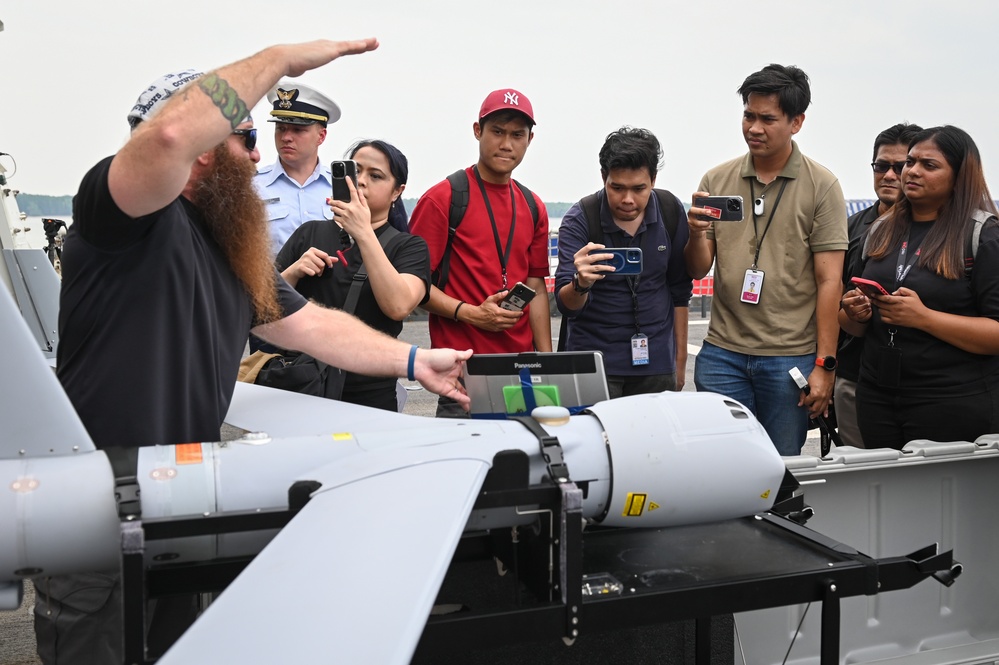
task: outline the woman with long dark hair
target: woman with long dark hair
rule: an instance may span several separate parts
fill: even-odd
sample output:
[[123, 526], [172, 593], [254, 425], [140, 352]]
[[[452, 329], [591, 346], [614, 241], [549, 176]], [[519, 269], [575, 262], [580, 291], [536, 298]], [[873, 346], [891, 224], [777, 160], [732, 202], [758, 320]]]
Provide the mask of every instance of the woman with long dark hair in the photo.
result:
[[890, 294], [865, 296], [859, 289], [846, 292], [839, 321], [846, 332], [866, 338], [857, 393], [858, 421], [866, 447], [901, 448], [914, 438], [939, 441], [974, 440], [980, 435], [999, 432], [999, 226], [996, 207], [988, 191], [977, 146], [966, 132], [950, 125], [926, 129], [913, 138], [901, 176], [902, 194], [892, 209], [873, 226], [868, 239], [863, 278], [877, 282]]
[[[304, 296], [326, 306], [344, 309], [354, 279], [363, 264], [367, 276], [360, 287], [353, 313], [374, 328], [395, 337], [402, 332], [402, 321], [429, 295], [430, 273], [427, 245], [421, 237], [396, 230], [406, 228], [406, 214], [401, 199], [408, 177], [408, 160], [397, 148], [382, 140], [364, 140], [353, 145], [347, 154], [357, 164], [357, 187], [348, 179], [351, 197], [349, 202], [331, 201], [335, 222], [320, 220], [307, 222], [298, 228], [278, 254], [276, 264], [286, 280]], [[341, 400], [389, 410], [398, 410], [395, 378], [369, 377], [347, 373]]]

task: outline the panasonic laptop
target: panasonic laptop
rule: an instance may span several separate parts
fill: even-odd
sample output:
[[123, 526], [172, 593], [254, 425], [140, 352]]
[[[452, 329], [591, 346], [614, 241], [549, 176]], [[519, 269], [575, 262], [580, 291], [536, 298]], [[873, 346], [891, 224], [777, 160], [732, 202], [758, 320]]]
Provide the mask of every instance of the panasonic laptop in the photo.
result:
[[601, 352], [578, 352], [499, 354], [474, 354], [464, 364], [464, 384], [471, 401], [470, 413], [472, 418], [487, 419], [503, 419], [510, 416], [529, 415], [537, 406], [564, 406], [574, 415], [595, 403], [609, 398], [605, 372]]

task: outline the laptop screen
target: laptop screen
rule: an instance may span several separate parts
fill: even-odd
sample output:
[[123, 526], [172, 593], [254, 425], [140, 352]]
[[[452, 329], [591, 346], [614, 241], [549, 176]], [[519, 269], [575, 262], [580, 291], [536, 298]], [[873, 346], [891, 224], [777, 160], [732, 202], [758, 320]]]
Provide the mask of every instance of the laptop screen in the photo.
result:
[[470, 413], [473, 418], [501, 419], [513, 415], [528, 415], [535, 406], [564, 406], [573, 414], [609, 397], [601, 352], [560, 352], [556, 353], [475, 354], [464, 363], [464, 384], [471, 401]]

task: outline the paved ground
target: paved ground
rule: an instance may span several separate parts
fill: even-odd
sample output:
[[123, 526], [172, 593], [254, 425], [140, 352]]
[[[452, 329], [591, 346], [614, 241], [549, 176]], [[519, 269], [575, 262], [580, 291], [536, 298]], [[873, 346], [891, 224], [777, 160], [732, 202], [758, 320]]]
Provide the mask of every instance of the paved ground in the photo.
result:
[[[33, 592], [29, 587], [25, 602], [16, 613], [0, 613], [0, 665], [34, 665], [39, 662], [34, 656], [34, 643], [30, 611], [33, 600]], [[691, 358], [687, 369], [685, 390], [694, 390], [693, 374], [696, 356], [707, 330], [708, 319], [702, 318], [696, 304], [690, 311], [689, 348]], [[410, 414], [433, 417], [436, 409], [436, 396], [424, 390], [417, 383], [404, 382], [408, 389], [408, 397], [405, 412]], [[407, 320], [400, 338], [425, 348], [430, 346], [427, 320]], [[819, 450], [817, 430], [812, 430], [803, 450], [803, 454], [818, 456]], [[558, 335], [559, 318], [552, 318], [553, 334]], [[227, 429], [223, 434], [223, 438], [232, 438], [237, 435], [235, 430]]]

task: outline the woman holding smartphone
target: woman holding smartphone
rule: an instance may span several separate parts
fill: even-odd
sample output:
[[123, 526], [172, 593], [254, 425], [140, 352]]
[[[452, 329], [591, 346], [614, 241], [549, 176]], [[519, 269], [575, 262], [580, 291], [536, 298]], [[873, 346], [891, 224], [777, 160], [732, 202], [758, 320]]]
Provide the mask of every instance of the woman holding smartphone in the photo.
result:
[[[397, 148], [382, 140], [366, 140], [355, 144], [347, 153], [356, 164], [357, 185], [347, 178], [350, 201], [330, 200], [335, 221], [317, 220], [305, 223], [296, 230], [277, 256], [276, 263], [284, 278], [304, 296], [326, 306], [343, 309], [358, 271], [363, 266], [367, 276], [360, 287], [353, 313], [371, 326], [394, 337], [401, 333], [403, 320], [428, 297], [430, 280], [429, 255], [425, 241], [420, 237], [397, 231], [389, 219], [393, 216], [404, 229], [406, 214], [401, 199], [408, 177], [408, 160]], [[341, 399], [347, 402], [397, 411], [396, 379], [392, 378], [370, 377], [347, 373]]]
[[983, 434], [999, 432], [999, 222], [983, 173], [979, 150], [969, 135], [956, 127], [944, 126], [923, 130], [912, 140], [901, 175], [902, 193], [894, 207], [871, 227], [862, 277], [880, 284], [890, 295], [866, 295], [858, 288], [845, 293], [839, 320], [846, 333], [866, 337], [857, 392], [858, 423], [866, 446], [900, 448], [915, 438], [941, 441], [974, 440]]

